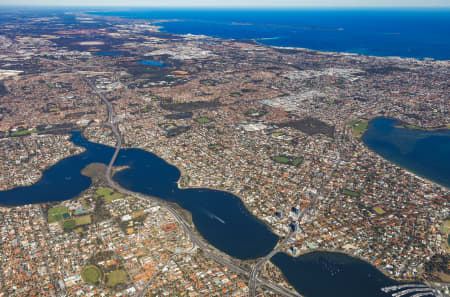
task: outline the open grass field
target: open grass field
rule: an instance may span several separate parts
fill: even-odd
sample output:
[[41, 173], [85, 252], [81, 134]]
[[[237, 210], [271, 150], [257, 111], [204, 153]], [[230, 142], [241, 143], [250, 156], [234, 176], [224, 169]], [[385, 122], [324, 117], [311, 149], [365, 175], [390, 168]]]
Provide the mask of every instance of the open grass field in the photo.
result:
[[346, 124], [350, 126], [354, 126], [355, 124], [359, 122], [359, 120], [357, 119], [350, 121], [346, 123]]
[[443, 234], [444, 240], [446, 239], [446, 246], [447, 252], [450, 252], [450, 219], [449, 219], [445, 221], [444, 222], [442, 225], [441, 230]]
[[354, 197], [358, 197], [361, 195], [359, 194], [361, 193], [357, 192], [347, 189], [343, 189], [342, 192], [344, 195], [348, 195]]
[[200, 118], [195, 118], [195, 121], [201, 124], [204, 124], [212, 122], [212, 119], [205, 117], [198, 117]]
[[12, 132], [11, 131], [10, 136], [14, 137], [28, 135], [34, 133], [35, 133], [39, 132], [35, 129], [31, 129], [33, 130], [25, 130]]
[[283, 156], [276, 156], [274, 159], [275, 162], [285, 164], [289, 164], [291, 160], [287, 157]]
[[292, 161], [292, 165], [294, 166], [298, 166], [299, 165], [303, 162], [303, 158], [298, 157], [296, 158]]
[[104, 198], [105, 202], [109, 202], [117, 199], [119, 199], [123, 196], [119, 193], [114, 193], [111, 195], [105, 196]]
[[105, 188], [101, 187], [97, 189], [96, 194], [100, 196], [102, 196], [111, 195], [114, 191], [111, 189], [109, 188]]
[[69, 219], [71, 220], [64, 221], [63, 225], [63, 229], [66, 231], [70, 231], [76, 227], [76, 221], [73, 219]]
[[62, 220], [62, 219], [70, 217], [69, 210], [67, 207], [54, 207], [48, 210], [48, 223], [51, 223]]
[[450, 219], [448, 220], [447, 220], [443, 223], [442, 228], [442, 232], [445, 234], [450, 234]]
[[141, 113], [147, 113], [151, 111], [152, 109], [152, 107], [147, 107], [143, 109], [142, 108]]
[[100, 282], [102, 275], [102, 274], [101, 270], [97, 267], [93, 265], [89, 265], [84, 268], [81, 273], [81, 276], [84, 281], [91, 284], [97, 284]]
[[417, 126], [408, 124], [404, 126], [407, 127], [405, 128], [412, 130], [423, 130], [423, 129]]
[[299, 157], [295, 157], [283, 156], [275, 156], [273, 160], [278, 163], [285, 164], [289, 165], [298, 166], [303, 162], [303, 158]]
[[383, 208], [376, 206], [378, 207], [374, 207], [373, 209], [378, 215], [382, 215], [386, 213], [386, 211], [382, 209]]
[[356, 137], [360, 138], [368, 128], [369, 124], [367, 120], [360, 120], [357, 124], [353, 125], [353, 135]]
[[278, 137], [284, 135], [284, 133], [282, 132], [275, 132], [271, 134], [273, 135], [271, 136]]
[[107, 202], [109, 202], [120, 198], [123, 196], [119, 193], [114, 193], [114, 190], [107, 188], [99, 187], [101, 188], [97, 189], [96, 194], [98, 197], [103, 197], [104, 201]]
[[121, 269], [110, 272], [106, 276], [107, 280], [106, 285], [109, 287], [114, 287], [122, 283], [125, 283], [127, 280], [127, 275], [125, 271]]
[[91, 219], [91, 215], [83, 215], [85, 216], [80, 216], [74, 217], [75, 223], [76, 221], [76, 226], [87, 225], [87, 224], [91, 224], [92, 220]]

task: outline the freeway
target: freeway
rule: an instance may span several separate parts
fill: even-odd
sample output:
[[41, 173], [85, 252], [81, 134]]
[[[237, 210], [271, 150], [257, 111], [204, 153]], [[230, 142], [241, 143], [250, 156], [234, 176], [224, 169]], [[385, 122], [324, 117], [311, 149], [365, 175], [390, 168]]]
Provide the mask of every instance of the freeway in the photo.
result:
[[[123, 139], [116, 122], [114, 110], [112, 105], [98, 90], [87, 77], [80, 73], [79, 73], [87, 84], [104, 103], [107, 107], [108, 115], [108, 119], [105, 125], [111, 129], [117, 140], [115, 151], [108, 165], [106, 172], [106, 180], [111, 188], [112, 188], [120, 193], [132, 196], [139, 199], [148, 200], [155, 202], [161, 207], [163, 207], [169, 211], [177, 221], [185, 233], [189, 238], [192, 244], [202, 250], [205, 256], [226, 267], [235, 272], [249, 277], [251, 274], [248, 269], [244, 268], [233, 262], [233, 261], [230, 257], [211, 247], [193, 231], [189, 224], [176, 210], [173, 206], [157, 197], [133, 192], [123, 188], [112, 180], [112, 169], [116, 159], [123, 145]], [[254, 279], [261, 285], [282, 296], [293, 297], [301, 297], [300, 295], [268, 280], [262, 279], [255, 277]]]
[[80, 73], [83, 79], [99, 98], [104, 102], [107, 107], [108, 119], [105, 125], [109, 127], [115, 136], [117, 141], [115, 151], [113, 156], [111, 159], [109, 164], [107, 168], [106, 176], [108, 183], [112, 183], [111, 177], [112, 177], [111, 171], [114, 163], [122, 146], [123, 140], [118, 127], [115, 121], [115, 115], [114, 110], [112, 105], [98, 90], [86, 76]]

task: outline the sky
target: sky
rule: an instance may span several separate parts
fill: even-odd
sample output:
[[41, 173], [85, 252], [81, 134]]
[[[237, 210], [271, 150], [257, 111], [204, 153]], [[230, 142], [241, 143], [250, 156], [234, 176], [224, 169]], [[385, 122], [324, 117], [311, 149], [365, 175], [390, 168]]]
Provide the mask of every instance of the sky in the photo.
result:
[[110, 7], [114, 6], [129, 7], [135, 6], [140, 7], [256, 7], [254, 8], [263, 7], [450, 7], [450, 0], [225, 0], [132, 0], [0, 0], [0, 6], [60, 6], [94, 6], [98, 7], [103, 6]]

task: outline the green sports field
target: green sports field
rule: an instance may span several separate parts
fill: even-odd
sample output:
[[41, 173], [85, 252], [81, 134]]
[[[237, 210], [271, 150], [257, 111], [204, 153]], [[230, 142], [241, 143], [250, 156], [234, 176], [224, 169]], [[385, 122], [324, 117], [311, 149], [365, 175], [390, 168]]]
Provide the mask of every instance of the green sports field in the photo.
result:
[[69, 210], [67, 207], [54, 207], [48, 210], [48, 223], [51, 223], [62, 220], [62, 219], [66, 219], [70, 217]]
[[122, 283], [125, 283], [127, 280], [127, 275], [125, 271], [121, 269], [110, 272], [106, 275], [107, 281], [106, 285], [109, 287], [114, 287]]
[[102, 274], [101, 270], [97, 267], [93, 265], [89, 265], [82, 270], [81, 275], [82, 279], [86, 282], [92, 284], [97, 284], [100, 282], [102, 275]]

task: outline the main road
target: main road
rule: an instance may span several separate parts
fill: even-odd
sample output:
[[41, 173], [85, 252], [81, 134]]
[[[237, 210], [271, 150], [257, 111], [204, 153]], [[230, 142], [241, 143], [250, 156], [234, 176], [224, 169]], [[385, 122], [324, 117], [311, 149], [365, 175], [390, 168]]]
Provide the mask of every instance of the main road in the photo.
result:
[[[295, 232], [291, 231], [286, 237], [283, 241], [279, 242], [275, 248], [267, 255], [255, 264], [251, 272], [249, 282], [249, 297], [255, 296], [256, 292], [256, 282], [259, 281], [258, 275], [259, 271], [273, 256], [284, 248], [291, 238], [295, 237]], [[303, 209], [298, 218], [299, 223], [305, 214], [307, 214], [314, 205], [316, 200], [319, 195], [315, 193], [310, 204], [305, 208]]]
[[[116, 122], [114, 109], [112, 105], [86, 76], [80, 73], [83, 79], [95, 93], [105, 104], [107, 106], [108, 118], [106, 125], [111, 129], [116, 139], [116, 144], [115, 151], [108, 165], [105, 178], [110, 187], [123, 194], [133, 196], [139, 199], [148, 200], [155, 202], [169, 211], [177, 221], [189, 238], [192, 244], [203, 251], [203, 254], [207, 257], [237, 273], [250, 277], [254, 273], [246, 269], [233, 262], [231, 258], [207, 244], [198, 235], [178, 212], [173, 206], [157, 197], [133, 192], [123, 188], [113, 181], [112, 176], [112, 170], [114, 163], [123, 144], [123, 139]], [[301, 297], [300, 295], [284, 287], [265, 279], [261, 279], [254, 277], [254, 281], [280, 295], [280, 296], [295, 297]], [[269, 255], [264, 257], [269, 259], [273, 255], [280, 249], [282, 245], [278, 245], [279, 249], [274, 249]], [[264, 263], [259, 264], [260, 266]]]
[[113, 165], [123, 144], [123, 140], [116, 122], [115, 116], [114, 109], [112, 105], [106, 98], [93, 84], [90, 80], [88, 80], [86, 76], [82, 74], [80, 74], [83, 79], [88, 85], [95, 93], [105, 104], [107, 108], [108, 119], [105, 125], [109, 127], [112, 131], [116, 138], [117, 143], [116, 144], [116, 148], [113, 156], [107, 168], [106, 176], [108, 183], [112, 182], [111, 178], [112, 174], [111, 173]]
[[[273, 256], [284, 248], [291, 238], [295, 237], [295, 232], [290, 232], [283, 241], [279, 242], [275, 248], [267, 255], [255, 264], [251, 272], [249, 280], [249, 297], [254, 297], [256, 293], [256, 284], [258, 280], [259, 282], [258, 275], [259, 271]], [[308, 206], [301, 211], [297, 220], [300, 223], [302, 219], [309, 211], [313, 209], [318, 198], [323, 190], [323, 186], [330, 180], [335, 172], [339, 166], [341, 159], [338, 154], [338, 159], [335, 166], [326, 182], [322, 182], [322, 184], [318, 192], [312, 194], [313, 196]], [[339, 140], [337, 136], [335, 139], [336, 146], [339, 147]]]

